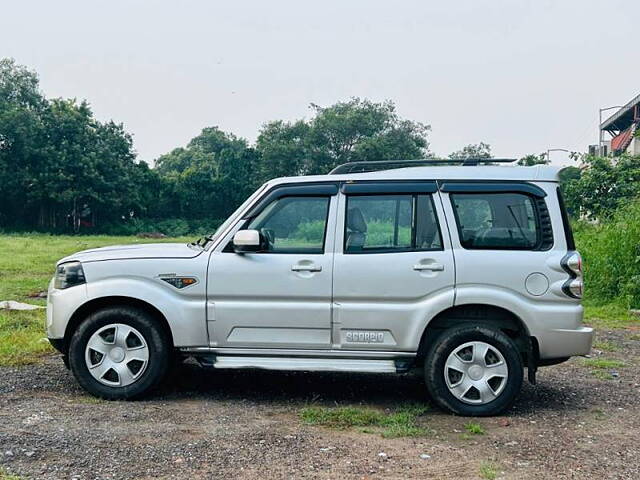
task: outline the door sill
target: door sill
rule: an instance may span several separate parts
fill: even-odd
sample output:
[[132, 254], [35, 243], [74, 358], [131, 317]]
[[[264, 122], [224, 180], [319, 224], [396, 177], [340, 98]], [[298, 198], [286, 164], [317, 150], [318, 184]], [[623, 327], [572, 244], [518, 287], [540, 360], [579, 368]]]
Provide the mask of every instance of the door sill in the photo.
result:
[[350, 359], [408, 359], [416, 357], [416, 352], [390, 351], [354, 350], [289, 349], [269, 348], [244, 348], [222, 347], [180, 347], [180, 352], [187, 354], [213, 354], [219, 356], [283, 357], [321, 358], [328, 358], [335, 359], [339, 358]]
[[266, 357], [234, 356], [217, 356], [212, 366], [217, 369], [235, 369], [252, 368], [272, 370], [301, 371], [312, 371], [319, 372], [323, 371], [342, 372], [375, 373], [397, 373], [399, 369], [394, 360], [376, 360], [336, 358]]

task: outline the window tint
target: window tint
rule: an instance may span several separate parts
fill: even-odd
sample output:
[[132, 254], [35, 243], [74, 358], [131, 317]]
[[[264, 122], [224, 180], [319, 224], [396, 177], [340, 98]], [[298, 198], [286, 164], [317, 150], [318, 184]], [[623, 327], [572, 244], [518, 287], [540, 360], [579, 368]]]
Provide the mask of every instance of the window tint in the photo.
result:
[[557, 195], [563, 222], [563, 226], [568, 250], [576, 250], [574, 238], [569, 219], [568, 214], [560, 187], [557, 187]]
[[370, 195], [366, 196], [347, 196], [347, 210], [345, 232], [345, 245], [344, 252], [349, 253], [366, 253], [421, 250], [433, 250], [442, 248], [440, 234], [430, 195]]
[[244, 228], [259, 230], [268, 241], [267, 252], [278, 253], [323, 253], [328, 211], [330, 197], [284, 197], [275, 200]]
[[450, 195], [456, 214], [461, 243], [464, 248], [491, 249], [517, 249], [530, 250], [538, 248], [541, 241], [541, 237], [537, 212], [533, 199], [529, 195], [514, 193], [492, 193], [488, 194], [454, 194]]
[[442, 242], [431, 195], [419, 195], [416, 197], [417, 209], [417, 213], [415, 225], [415, 246], [417, 250], [438, 250], [442, 249]]

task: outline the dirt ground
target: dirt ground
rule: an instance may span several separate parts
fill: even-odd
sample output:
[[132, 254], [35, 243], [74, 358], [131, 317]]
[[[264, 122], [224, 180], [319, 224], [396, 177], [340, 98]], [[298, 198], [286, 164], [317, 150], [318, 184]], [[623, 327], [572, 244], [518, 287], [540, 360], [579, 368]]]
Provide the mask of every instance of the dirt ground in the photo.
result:
[[405, 403], [427, 402], [420, 374], [394, 375], [294, 373], [258, 371], [214, 371], [184, 364], [152, 399], [135, 402], [108, 402], [95, 400], [82, 391], [57, 356], [35, 365], [0, 369], [0, 468], [19, 477], [40, 479], [217, 478], [269, 479], [274, 478], [423, 478], [453, 479], [484, 478], [553, 479], [578, 478], [638, 478], [640, 474], [640, 336], [623, 331], [600, 332], [597, 339], [605, 342], [606, 352], [594, 350], [592, 357], [622, 360], [626, 367], [593, 369], [580, 359], [540, 370], [537, 387], [526, 384], [515, 406], [503, 416], [476, 420], [486, 433], [472, 436], [464, 428], [469, 419], [448, 415], [433, 408], [418, 421], [435, 432], [427, 436], [391, 439], [356, 429], [338, 430], [302, 424], [298, 413], [306, 406], [364, 406], [392, 410]]

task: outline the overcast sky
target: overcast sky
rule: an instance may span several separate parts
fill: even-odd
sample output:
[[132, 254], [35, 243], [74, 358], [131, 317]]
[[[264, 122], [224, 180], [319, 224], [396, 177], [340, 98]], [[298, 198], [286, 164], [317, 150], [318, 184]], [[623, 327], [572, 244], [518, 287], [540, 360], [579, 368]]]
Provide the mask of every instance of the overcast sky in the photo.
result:
[[[292, 120], [310, 116], [309, 103], [327, 105], [356, 96], [395, 101], [400, 116], [432, 125], [430, 144], [435, 154], [444, 155], [469, 143], [490, 142], [496, 156], [521, 156], [556, 147], [582, 151], [597, 140], [598, 108], [627, 102], [640, 92], [640, 65], [637, 37], [640, 1], [542, 0], [373, 1], [369, 0], [271, 1], [47, 1], [24, 1], [3, 1], [0, 34], [0, 57], [10, 56], [38, 72], [46, 96], [88, 99], [98, 119], [121, 121], [132, 135], [139, 158], [147, 161], [186, 143], [204, 127], [214, 125], [254, 141], [262, 124], [273, 119]], [[565, 153], [552, 153], [553, 162], [561, 162]]]

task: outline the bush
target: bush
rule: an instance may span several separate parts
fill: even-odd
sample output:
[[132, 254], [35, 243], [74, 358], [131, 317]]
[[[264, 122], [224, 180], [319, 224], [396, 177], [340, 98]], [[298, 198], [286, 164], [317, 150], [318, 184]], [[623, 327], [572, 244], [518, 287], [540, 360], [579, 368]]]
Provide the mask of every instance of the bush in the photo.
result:
[[290, 235], [291, 238], [302, 239], [308, 241], [317, 241], [318, 239], [322, 239], [325, 231], [325, 222], [326, 221], [322, 220], [309, 221], [311, 222], [300, 223], [297, 227], [294, 233]]
[[191, 233], [191, 230], [189, 224], [186, 220], [182, 219], [175, 219], [171, 219], [163, 220], [157, 223], [157, 228], [153, 230], [160, 232], [168, 236], [173, 237], [183, 236]]
[[598, 303], [621, 301], [629, 308], [640, 308], [640, 200], [635, 200], [617, 210], [611, 218], [602, 224], [592, 224], [585, 222], [578, 222], [574, 228], [577, 246], [584, 259], [586, 294], [586, 298]]
[[[367, 222], [367, 237], [366, 246], [389, 246], [393, 245], [394, 229], [394, 225], [392, 221], [377, 220]], [[411, 231], [410, 227], [400, 225], [398, 231], [398, 245], [410, 245], [411, 241]]]
[[146, 219], [132, 218], [120, 222], [106, 223], [99, 225], [95, 228], [81, 228], [79, 234], [102, 234], [122, 236], [133, 236], [141, 233], [158, 232], [170, 237], [189, 236], [201, 236], [207, 234], [212, 234], [222, 222], [222, 220], [210, 219], [186, 219], [178, 218], [156, 219]]

